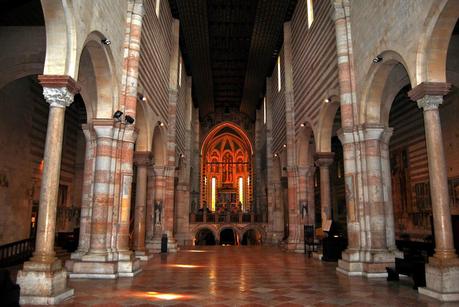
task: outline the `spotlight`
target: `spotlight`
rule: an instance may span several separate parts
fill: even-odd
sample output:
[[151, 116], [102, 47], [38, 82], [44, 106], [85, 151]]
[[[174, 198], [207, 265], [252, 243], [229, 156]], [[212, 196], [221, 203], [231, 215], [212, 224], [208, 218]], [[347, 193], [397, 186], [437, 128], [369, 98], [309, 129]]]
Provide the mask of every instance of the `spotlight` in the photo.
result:
[[286, 148], [287, 146], [287, 144], [283, 144], [283, 147]]
[[114, 113], [113, 118], [115, 119], [119, 121], [120, 121], [121, 118], [123, 114], [123, 112], [119, 110], [118, 110]]
[[162, 121], [158, 121], [157, 125], [158, 123], [158, 126], [163, 127], [164, 125], [164, 123]]
[[125, 115], [125, 122], [128, 124], [133, 124], [135, 120], [134, 118], [128, 115]]
[[101, 40], [102, 43], [106, 45], [110, 45], [111, 43], [111, 41], [109, 39], [105, 38]]
[[146, 101], [147, 99], [144, 95], [142, 98], [142, 101]]
[[277, 152], [275, 155], [274, 153], [274, 157], [277, 157], [278, 156]]
[[302, 123], [301, 122], [300, 127], [305, 127], [305, 123]]
[[379, 55], [377, 56], [372, 60], [374, 64], [381, 62], [383, 59], [384, 58]]
[[330, 99], [329, 98], [325, 98], [324, 101], [325, 103], [329, 103], [330, 101]]

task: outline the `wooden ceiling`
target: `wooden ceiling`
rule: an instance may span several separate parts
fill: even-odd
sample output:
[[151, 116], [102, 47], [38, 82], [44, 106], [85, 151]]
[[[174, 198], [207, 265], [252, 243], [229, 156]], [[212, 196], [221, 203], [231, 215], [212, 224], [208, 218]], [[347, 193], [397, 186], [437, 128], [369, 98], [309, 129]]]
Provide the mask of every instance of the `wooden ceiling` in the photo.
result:
[[193, 94], [195, 103], [200, 109], [201, 119], [210, 113], [222, 111], [228, 112], [240, 111], [254, 119], [256, 109], [264, 95], [266, 77], [272, 74], [283, 39], [283, 23], [291, 19], [297, 0], [169, 0], [173, 16], [180, 20], [180, 46], [187, 71], [193, 78]]

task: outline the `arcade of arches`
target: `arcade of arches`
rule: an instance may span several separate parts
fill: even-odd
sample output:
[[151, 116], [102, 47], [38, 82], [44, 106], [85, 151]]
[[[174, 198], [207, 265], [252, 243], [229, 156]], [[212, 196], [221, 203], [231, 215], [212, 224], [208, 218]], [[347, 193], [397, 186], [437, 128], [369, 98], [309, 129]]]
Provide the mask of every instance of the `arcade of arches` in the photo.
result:
[[[320, 261], [334, 261], [338, 276], [327, 276], [331, 294], [344, 292], [341, 281], [361, 276], [372, 286], [372, 278], [388, 276], [386, 268], [415, 270], [417, 291], [398, 285], [418, 305], [441, 301], [459, 301], [459, 63], [459, 0], [397, 0], [377, 1], [355, 0], [213, 0], [100, 0], [96, 1], [32, 0], [25, 1], [5, 0], [0, 5], [0, 132], [0, 266], [9, 266], [22, 259], [15, 281], [20, 285], [20, 304], [55, 304], [70, 298], [78, 302], [82, 285], [90, 279], [149, 278], [142, 270], [150, 270], [159, 252], [180, 257], [191, 251], [234, 257], [252, 251], [283, 258], [285, 262], [266, 269], [281, 275], [294, 263], [331, 273]], [[306, 304], [300, 295], [290, 303]]]

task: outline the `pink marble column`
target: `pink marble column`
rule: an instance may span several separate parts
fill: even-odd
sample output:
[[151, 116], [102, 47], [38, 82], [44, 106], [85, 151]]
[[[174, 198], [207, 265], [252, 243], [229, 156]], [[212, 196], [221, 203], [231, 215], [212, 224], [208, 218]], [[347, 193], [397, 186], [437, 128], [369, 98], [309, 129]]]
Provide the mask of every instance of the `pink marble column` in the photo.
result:
[[332, 219], [331, 212], [331, 197], [330, 178], [330, 174], [329, 170], [330, 166], [333, 162], [334, 154], [333, 152], [322, 152], [320, 153], [316, 153], [316, 164], [319, 168], [320, 172], [320, 186], [321, 206], [322, 228], [323, 228], [326, 222]]
[[137, 169], [136, 190], [135, 209], [134, 232], [134, 248], [136, 257], [142, 260], [148, 260], [145, 247], [146, 225], [146, 211], [147, 189], [147, 167], [151, 162], [151, 152], [135, 152], [134, 158]]
[[86, 141], [84, 171], [83, 177], [82, 200], [80, 219], [79, 243], [77, 251], [71, 254], [71, 259], [81, 259], [82, 256], [88, 252], [89, 248], [91, 228], [92, 203], [93, 199], [93, 185], [94, 177], [95, 159], [96, 137], [92, 125], [84, 124], [82, 128]]
[[44, 156], [44, 165], [41, 183], [39, 211], [35, 252], [30, 261], [25, 262], [22, 270], [18, 271], [17, 282], [21, 288], [20, 304], [54, 304], [73, 295], [73, 289], [67, 289], [67, 274], [60, 261], [55, 257], [54, 246], [57, 201], [60, 176], [61, 157], [64, 127], [65, 110], [73, 101], [74, 96], [80, 89], [70, 76], [62, 76], [40, 75], [39, 80], [43, 88], [43, 95], [50, 106]]
[[87, 255], [83, 256], [83, 260], [106, 261], [107, 259], [107, 218], [109, 202], [110, 180], [112, 157], [113, 119], [107, 120], [94, 120], [93, 124], [97, 139], [95, 169], [94, 194], [94, 199], [92, 213], [90, 247]]
[[426, 266], [426, 287], [417, 289], [420, 293], [443, 301], [459, 301], [459, 260], [455, 252], [453, 238], [448, 182], [439, 108], [443, 101], [443, 96], [447, 94], [451, 88], [451, 84], [445, 83], [423, 82], [408, 93], [410, 98], [418, 103], [418, 107], [423, 109], [428, 159], [431, 198], [432, 202], [433, 223], [435, 234], [435, 252], [434, 256], [429, 258], [429, 262]]

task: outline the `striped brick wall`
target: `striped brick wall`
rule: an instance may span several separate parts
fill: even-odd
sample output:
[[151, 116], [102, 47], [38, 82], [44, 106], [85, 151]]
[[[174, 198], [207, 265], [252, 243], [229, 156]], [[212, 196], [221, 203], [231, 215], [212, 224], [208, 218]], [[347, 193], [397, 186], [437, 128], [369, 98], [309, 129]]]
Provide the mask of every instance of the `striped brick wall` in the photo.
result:
[[169, 86], [171, 46], [172, 46], [172, 36], [171, 29], [173, 19], [170, 10], [169, 5], [163, 0], [160, 7], [160, 14], [158, 18], [155, 12], [155, 0], [148, 0], [144, 1], [145, 15], [143, 19], [140, 57], [139, 78], [139, 84], [144, 90], [143, 94], [148, 98], [147, 103], [151, 109], [161, 120], [167, 124], [168, 120]]

